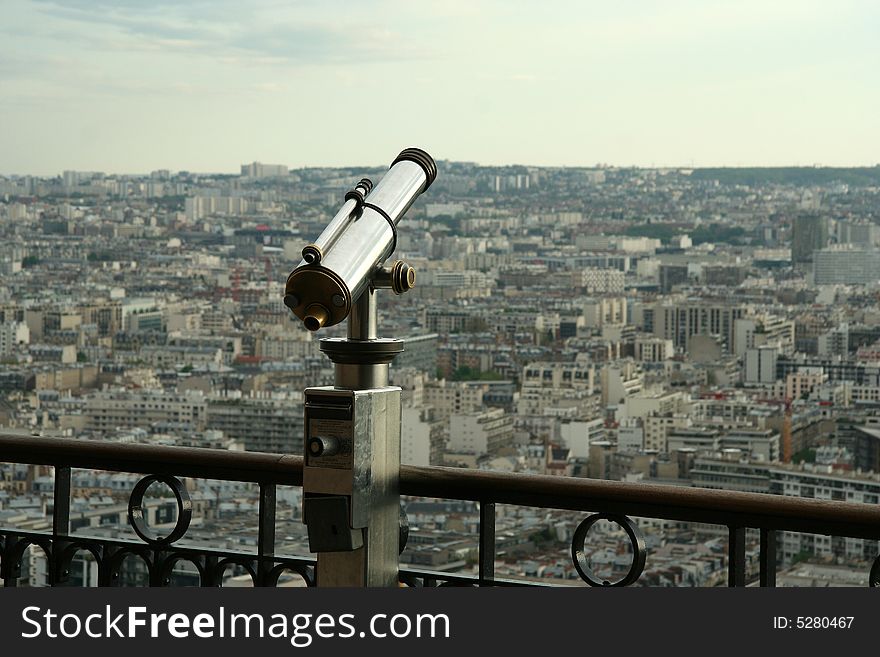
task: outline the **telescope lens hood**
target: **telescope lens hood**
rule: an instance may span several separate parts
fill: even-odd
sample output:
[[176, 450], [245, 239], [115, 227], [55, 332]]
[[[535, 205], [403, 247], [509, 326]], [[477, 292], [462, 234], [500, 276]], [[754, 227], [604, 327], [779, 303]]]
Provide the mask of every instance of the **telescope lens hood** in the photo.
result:
[[419, 165], [425, 172], [427, 180], [423, 191], [427, 190], [436, 178], [437, 172], [437, 167], [433, 158], [426, 152], [417, 148], [407, 148], [400, 153], [391, 165], [392, 167], [397, 163], [401, 161], [412, 161]]

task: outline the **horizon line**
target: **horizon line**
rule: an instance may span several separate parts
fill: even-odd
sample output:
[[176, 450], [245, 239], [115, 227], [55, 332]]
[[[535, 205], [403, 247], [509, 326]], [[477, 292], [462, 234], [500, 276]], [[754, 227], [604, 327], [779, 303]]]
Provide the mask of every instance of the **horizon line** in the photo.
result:
[[[777, 165], [757, 164], [685, 165], [623, 165], [600, 163], [589, 165], [542, 165], [518, 163], [496, 164], [484, 164], [471, 160], [436, 159], [437, 163], [464, 164], [484, 168], [499, 168], [520, 167], [538, 169], [577, 169], [600, 170], [689, 170], [712, 169], [810, 169], [814, 170], [829, 169], [873, 169], [880, 168], [880, 161], [870, 164], [827, 165], [822, 163]], [[53, 174], [0, 172], [0, 177], [20, 177], [53, 178], [62, 176], [65, 171], [71, 171], [85, 173], [99, 173], [112, 176], [129, 176], [136, 177], [149, 176], [151, 172], [167, 170], [172, 174], [186, 173], [205, 176], [241, 176], [241, 172], [197, 170], [185, 168], [173, 169], [166, 167], [158, 167], [138, 172], [110, 171], [92, 168], [66, 168]], [[384, 164], [366, 165], [341, 164], [337, 165], [322, 165], [314, 164], [298, 166], [289, 166], [281, 163], [258, 160], [252, 160], [241, 165], [255, 163], [288, 166], [288, 171], [316, 169], [380, 169], [388, 166]]]

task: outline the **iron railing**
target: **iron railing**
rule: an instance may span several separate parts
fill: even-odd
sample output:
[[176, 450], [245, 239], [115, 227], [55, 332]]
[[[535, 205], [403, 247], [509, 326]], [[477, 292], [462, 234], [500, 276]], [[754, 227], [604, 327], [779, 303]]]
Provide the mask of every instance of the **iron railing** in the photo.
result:
[[[31, 544], [42, 548], [50, 565], [48, 579], [52, 586], [66, 583], [73, 557], [83, 549], [97, 562], [99, 586], [118, 585], [123, 562], [132, 554], [145, 562], [151, 587], [168, 585], [179, 561], [190, 561], [198, 571], [201, 586], [220, 586], [225, 570], [233, 565], [249, 573], [256, 586], [274, 586], [285, 570], [300, 575], [307, 585], [315, 585], [315, 559], [275, 555], [276, 487], [302, 485], [302, 457], [290, 455], [0, 435], [0, 462], [53, 466], [55, 474], [51, 532], [31, 532], [0, 528], [0, 576], [6, 586], [16, 586], [21, 573], [22, 557]], [[580, 576], [591, 585], [629, 585], [638, 580], [647, 559], [644, 538], [630, 516], [719, 525], [728, 527], [728, 585], [746, 586], [746, 529], [759, 529], [759, 585], [775, 587], [777, 558], [776, 532], [787, 531], [876, 540], [880, 540], [880, 506], [717, 490], [536, 475], [513, 474], [439, 467], [401, 466], [400, 493], [404, 495], [479, 502], [478, 573], [476, 577], [418, 569], [401, 569], [401, 583], [420, 586], [489, 586], [529, 584], [525, 581], [496, 578], [495, 505], [504, 504], [593, 513], [577, 527], [570, 555]], [[257, 553], [233, 552], [174, 545], [185, 535], [191, 515], [191, 502], [178, 477], [257, 483], [259, 490]], [[131, 491], [128, 507], [129, 521], [141, 541], [82, 536], [70, 532], [71, 469], [75, 468], [146, 474]], [[602, 518], [619, 524], [628, 536], [633, 565], [622, 579], [612, 583], [593, 574], [583, 552], [589, 527]], [[143, 520], [143, 494], [154, 481], [165, 482], [174, 493], [178, 507], [176, 526], [167, 536], [154, 535]], [[880, 586], [880, 559], [875, 558], [869, 577], [870, 586]]]

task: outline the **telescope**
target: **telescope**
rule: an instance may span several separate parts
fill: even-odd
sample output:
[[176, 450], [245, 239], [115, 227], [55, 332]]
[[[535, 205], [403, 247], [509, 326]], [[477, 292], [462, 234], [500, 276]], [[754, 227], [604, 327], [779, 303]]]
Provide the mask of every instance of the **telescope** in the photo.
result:
[[415, 271], [401, 260], [385, 265], [397, 246], [397, 224], [419, 195], [429, 188], [438, 173], [432, 156], [415, 147], [403, 150], [377, 185], [364, 178], [345, 194], [345, 202], [318, 238], [302, 249], [302, 260], [288, 277], [283, 301], [310, 332], [348, 320], [347, 338], [323, 338], [319, 347], [335, 365], [335, 385], [306, 388], [304, 395], [303, 490], [303, 521], [307, 527], [310, 551], [317, 553], [316, 584], [320, 587], [393, 587], [398, 585], [398, 556], [406, 539], [398, 489], [400, 462], [401, 388], [389, 385], [389, 364], [404, 348], [403, 340], [377, 337], [376, 290], [386, 288], [399, 295], [415, 286]]
[[345, 195], [345, 202], [316, 241], [304, 247], [302, 253], [303, 259], [288, 277], [285, 289], [284, 302], [310, 332], [338, 324], [349, 316], [356, 301], [371, 284], [377, 287], [389, 287], [397, 293], [403, 293], [415, 284], [415, 271], [399, 261], [386, 271], [381, 271], [381, 267], [397, 246], [397, 224], [419, 195], [429, 188], [436, 177], [436, 165], [430, 155], [418, 148], [408, 148], [400, 153], [375, 189], [369, 179], [363, 179]]

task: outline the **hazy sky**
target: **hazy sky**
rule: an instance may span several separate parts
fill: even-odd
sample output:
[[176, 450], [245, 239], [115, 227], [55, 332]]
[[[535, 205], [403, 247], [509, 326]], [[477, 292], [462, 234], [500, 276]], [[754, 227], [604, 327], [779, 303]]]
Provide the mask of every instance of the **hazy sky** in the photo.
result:
[[402, 147], [420, 146], [439, 158], [493, 164], [574, 165], [872, 165], [880, 162], [880, 3], [875, 0], [660, 0], [544, 1], [362, 0], [0, 0], [0, 173], [56, 174], [65, 169], [140, 172], [156, 169], [237, 172], [240, 164], [254, 160], [291, 165], [387, 164]]

